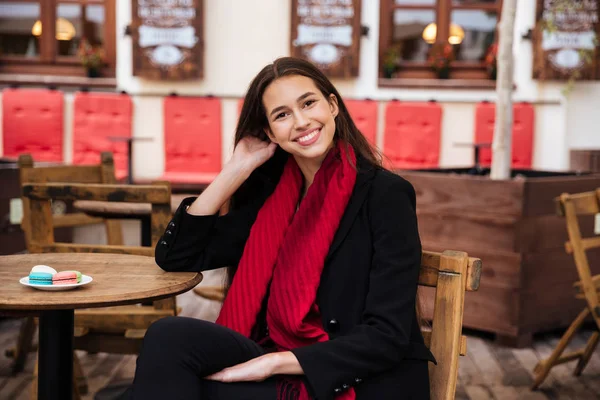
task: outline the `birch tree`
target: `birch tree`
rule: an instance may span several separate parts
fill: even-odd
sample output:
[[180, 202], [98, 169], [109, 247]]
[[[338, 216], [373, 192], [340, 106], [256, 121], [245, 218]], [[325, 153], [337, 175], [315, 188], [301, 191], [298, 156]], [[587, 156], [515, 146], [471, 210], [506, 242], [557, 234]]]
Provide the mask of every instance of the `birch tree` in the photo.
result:
[[497, 95], [495, 123], [492, 150], [492, 163], [490, 176], [492, 180], [505, 180], [510, 178], [512, 155], [512, 140], [513, 108], [512, 93], [514, 69], [514, 61], [513, 50], [515, 17], [517, 0], [503, 0], [501, 19], [499, 26], [499, 34], [496, 91]]

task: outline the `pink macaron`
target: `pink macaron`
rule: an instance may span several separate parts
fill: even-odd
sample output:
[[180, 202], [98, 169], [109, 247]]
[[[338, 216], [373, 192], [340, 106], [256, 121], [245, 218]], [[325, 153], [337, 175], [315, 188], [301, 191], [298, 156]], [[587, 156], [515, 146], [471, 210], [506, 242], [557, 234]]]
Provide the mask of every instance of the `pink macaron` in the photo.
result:
[[56, 273], [52, 277], [52, 283], [53, 285], [57, 285], [76, 284], [77, 282], [77, 276], [76, 272], [72, 271], [64, 271]]

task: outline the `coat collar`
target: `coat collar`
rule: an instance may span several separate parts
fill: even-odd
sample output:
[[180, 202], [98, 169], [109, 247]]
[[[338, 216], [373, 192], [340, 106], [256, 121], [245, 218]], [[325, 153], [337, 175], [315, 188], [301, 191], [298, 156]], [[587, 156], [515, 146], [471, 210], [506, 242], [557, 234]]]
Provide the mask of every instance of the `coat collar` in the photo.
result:
[[356, 180], [353, 191], [329, 250], [325, 260], [326, 263], [343, 241], [348, 233], [354, 221], [367, 197], [370, 188], [377, 169], [364, 159], [357, 157], [357, 168], [358, 168]]

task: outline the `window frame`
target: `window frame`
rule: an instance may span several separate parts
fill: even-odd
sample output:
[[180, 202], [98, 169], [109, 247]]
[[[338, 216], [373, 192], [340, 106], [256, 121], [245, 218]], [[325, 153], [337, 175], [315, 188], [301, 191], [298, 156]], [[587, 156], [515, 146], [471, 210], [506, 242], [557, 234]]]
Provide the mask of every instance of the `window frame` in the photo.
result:
[[59, 4], [72, 4], [84, 6], [91, 5], [104, 5], [104, 37], [105, 65], [102, 69], [102, 76], [108, 78], [115, 78], [116, 71], [116, 0], [6, 0], [0, 2], [33, 3], [39, 4], [40, 10], [40, 19], [44, 28], [40, 37], [40, 49], [39, 56], [26, 58], [16, 55], [0, 55], [0, 74], [13, 74], [24, 75], [28, 74], [82, 77], [86, 77], [86, 71], [76, 56], [61, 56], [57, 54], [57, 42], [55, 36], [57, 8]]
[[[394, 27], [394, 10], [434, 10], [438, 37], [449, 37], [452, 11], [466, 10], [485, 11], [495, 11], [497, 16], [497, 27], [500, 21], [502, 0], [498, 0], [491, 4], [482, 3], [454, 5], [452, 0], [437, 0], [431, 5], [410, 4], [404, 5], [396, 5], [394, 0], [380, 0], [380, 21], [379, 42], [378, 75], [381, 86], [394, 86], [393, 81], [397, 82], [399, 86], [434, 86], [436, 81], [449, 81], [445, 79], [438, 79], [426, 62], [405, 61], [400, 63], [400, 71], [396, 72], [396, 78], [385, 78], [383, 72], [384, 55], [392, 42], [392, 34]], [[484, 62], [462, 61], [454, 61], [450, 68], [450, 80], [462, 80], [462, 86], [469, 86], [486, 88], [496, 86], [487, 75]], [[445, 84], [441, 86], [453, 87], [453, 84]], [[421, 83], [407, 82], [414, 79]], [[489, 84], [481, 81], [490, 81]]]

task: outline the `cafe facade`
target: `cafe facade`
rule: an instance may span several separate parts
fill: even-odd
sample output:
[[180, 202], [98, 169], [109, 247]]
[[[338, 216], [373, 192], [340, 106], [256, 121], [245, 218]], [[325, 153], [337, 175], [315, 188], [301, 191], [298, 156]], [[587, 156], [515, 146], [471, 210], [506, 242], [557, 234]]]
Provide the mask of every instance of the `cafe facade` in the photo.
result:
[[[128, 95], [132, 101], [131, 136], [151, 139], [133, 143], [133, 169], [135, 178], [150, 179], [162, 176], [165, 166], [165, 99], [169, 97], [205, 97], [219, 100], [220, 110], [209, 118], [217, 119], [221, 148], [221, 163], [226, 162], [231, 149], [240, 103], [253, 76], [266, 64], [281, 56], [296, 55], [318, 64], [331, 78], [344, 99], [376, 102], [373, 142], [384, 150], [389, 104], [434, 103], [441, 115], [437, 127], [438, 167], [468, 166], [473, 164], [477, 109], [483, 104], [495, 102], [495, 71], [489, 60], [496, 41], [501, 2], [492, 0], [471, 1], [451, 0], [218, 0], [92, 0], [52, 1], [0, 1], [0, 82], [3, 88], [50, 88], [64, 92], [63, 161], [72, 162], [73, 99], [77, 92], [116, 92]], [[513, 101], [531, 106], [531, 168], [555, 171], [570, 169], [570, 150], [600, 148], [598, 101], [600, 88], [595, 48], [598, 16], [597, 1], [584, 1], [588, 9], [565, 16], [555, 12], [552, 1], [518, 0], [515, 25]], [[437, 42], [450, 43], [453, 51], [451, 63], [440, 53], [442, 68], [432, 68], [430, 56]], [[95, 50], [100, 49], [104, 64], [90, 72]], [[84, 67], [78, 54], [87, 46], [88, 58]], [[554, 31], [543, 35], [549, 14]], [[54, 38], [41, 26], [55, 26]]]

